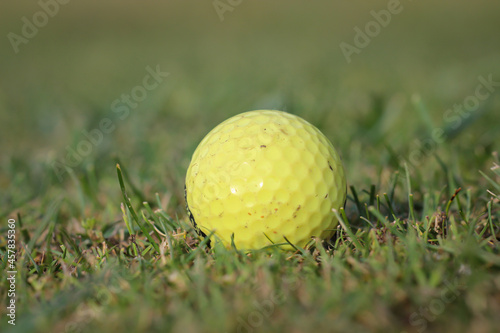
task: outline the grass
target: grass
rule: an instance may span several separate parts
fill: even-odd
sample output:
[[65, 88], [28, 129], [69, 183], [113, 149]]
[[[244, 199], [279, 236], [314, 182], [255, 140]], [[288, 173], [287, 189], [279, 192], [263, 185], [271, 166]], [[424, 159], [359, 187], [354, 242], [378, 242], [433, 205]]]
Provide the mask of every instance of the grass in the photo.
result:
[[[337, 45], [342, 41], [352, 42], [354, 26], [363, 26], [370, 18], [370, 10], [384, 8], [385, 2], [360, 6], [311, 4], [306, 7], [242, 2], [221, 22], [210, 4], [194, 8], [181, 3], [120, 6], [89, 1], [85, 4], [68, 4], [15, 56], [7, 42], [0, 50], [0, 143], [0, 220], [17, 220], [16, 326], [8, 325], [5, 305], [0, 308], [2, 332], [82, 332], [120, 330], [131, 332], [308, 332], [312, 331], [389, 332], [497, 331], [500, 309], [500, 193], [498, 91], [494, 92], [474, 111], [461, 117], [460, 122], [447, 120], [445, 112], [475, 92], [479, 75], [500, 81], [499, 49], [496, 32], [498, 5], [483, 1], [472, 10], [467, 3], [409, 4], [348, 66]], [[347, 206], [336, 213], [340, 222], [334, 238], [325, 242], [314, 240], [309, 248], [283, 252], [275, 248], [248, 252], [212, 246], [194, 232], [185, 209], [183, 183], [190, 157], [201, 138], [216, 124], [236, 113], [263, 107], [283, 109], [301, 116], [318, 126], [334, 143], [343, 156], [349, 186]], [[171, 74], [122, 120], [111, 108], [111, 102], [141, 83], [147, 67], [157, 65]], [[81, 132], [94, 130], [105, 116], [116, 126], [78, 165], [66, 169], [61, 183], [51, 166], [87, 137]], [[1, 34], [20, 30], [20, 18], [36, 11], [38, 6], [10, 4], [0, 15]], [[7, 223], [0, 223], [0, 271], [7, 272]], [[7, 283], [2, 277], [1, 304], [8, 304]], [[447, 134], [443, 142], [432, 141], [436, 128]], [[429, 18], [423, 26], [422, 14]]]

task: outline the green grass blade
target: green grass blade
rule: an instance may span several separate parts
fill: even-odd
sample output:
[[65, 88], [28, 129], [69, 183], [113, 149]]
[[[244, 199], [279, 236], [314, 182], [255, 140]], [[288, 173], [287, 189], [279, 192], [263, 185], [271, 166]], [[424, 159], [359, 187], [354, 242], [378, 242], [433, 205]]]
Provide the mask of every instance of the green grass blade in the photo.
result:
[[120, 166], [119, 164], [116, 165], [117, 169], [117, 172], [120, 185], [125, 203], [137, 225], [138, 225], [142, 232], [148, 240], [151, 243], [158, 254], [160, 253], [160, 250], [158, 245], [152, 238], [140, 221], [136, 213], [131, 204], [131, 202], [126, 193], [125, 187], [124, 185], [123, 178]]
[[358, 238], [353, 232], [350, 227], [350, 225], [347, 218], [346, 217], [345, 212], [343, 208], [340, 208], [340, 215], [339, 213], [336, 209], [332, 209], [333, 212], [341, 225], [343, 229], [351, 239], [354, 244], [356, 248], [360, 253], [364, 253], [365, 249], [358, 239]]
[[480, 171], [478, 172], [493, 186], [498, 193], [500, 193], [500, 185], [487, 175], [484, 172]]

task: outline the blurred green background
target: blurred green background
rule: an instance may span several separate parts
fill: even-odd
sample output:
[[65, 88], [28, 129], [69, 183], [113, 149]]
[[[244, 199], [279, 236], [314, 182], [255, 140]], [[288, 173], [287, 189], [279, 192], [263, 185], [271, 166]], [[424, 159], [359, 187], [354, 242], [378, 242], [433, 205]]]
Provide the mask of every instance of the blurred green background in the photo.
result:
[[[60, 4], [57, 13], [15, 53], [7, 35], [13, 32], [21, 36], [24, 16], [32, 22], [33, 15], [42, 10], [38, 2], [4, 1], [0, 11], [0, 98], [1, 189], [5, 214], [21, 207], [25, 200], [45, 193], [47, 187], [62, 186], [71, 193], [73, 187], [65, 174], [63, 184], [55, 180], [52, 164], [64, 158], [68, 147], [75, 147], [84, 137], [81, 131], [94, 129], [105, 116], [111, 118], [117, 127], [73, 170], [81, 178], [89, 168], [96, 171], [98, 188], [114, 197], [118, 194], [115, 173], [115, 158], [119, 157], [147, 194], [171, 192], [181, 202], [183, 177], [192, 152], [201, 138], [215, 125], [231, 115], [258, 108], [274, 108], [296, 113], [319, 127], [337, 146], [346, 161], [349, 184], [366, 187], [371, 183], [382, 184], [417, 145], [415, 138], [426, 138], [434, 127], [446, 127], [444, 112], [474, 92], [480, 75], [500, 81], [500, 45], [498, 38], [500, 2], [484, 1], [400, 1], [402, 9], [359, 54], [353, 54], [351, 63], [347, 62], [339, 46], [342, 41], [353, 45], [356, 27], [363, 29], [373, 18], [369, 11], [386, 9], [389, 1], [374, 1], [359, 3], [315, 1], [244, 1], [225, 12], [221, 21], [213, 2], [175, 1], [89, 1]], [[477, 170], [498, 146], [499, 115], [497, 94], [493, 94], [475, 114], [479, 115], [450, 142], [433, 150], [457, 168], [472, 170], [476, 182]], [[168, 78], [122, 120], [111, 110], [112, 102], [142, 82], [147, 66], [169, 72]], [[423, 172], [422, 180], [436, 181], [424, 167], [436, 159], [421, 158], [416, 173]], [[418, 96], [421, 103], [412, 103]]]

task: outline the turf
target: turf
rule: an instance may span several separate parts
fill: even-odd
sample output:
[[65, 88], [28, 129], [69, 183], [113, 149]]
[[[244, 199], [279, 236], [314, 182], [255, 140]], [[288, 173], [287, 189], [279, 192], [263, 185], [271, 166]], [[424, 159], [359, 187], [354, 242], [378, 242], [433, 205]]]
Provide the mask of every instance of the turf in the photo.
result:
[[[498, 155], [500, 127], [498, 85], [480, 88], [485, 95], [478, 104], [455, 113], [453, 106], [473, 101], [478, 86], [489, 78], [500, 83], [500, 45], [497, 41], [499, 4], [478, 0], [473, 7], [465, 1], [442, 2], [402, 1], [402, 11], [347, 63], [339, 45], [343, 42], [353, 44], [356, 26], [362, 28], [374, 18], [369, 11], [387, 8], [387, 0], [364, 4], [243, 1], [220, 19], [211, 1], [195, 5], [182, 2], [90, 2], [61, 5], [57, 14], [15, 53], [7, 37], [0, 42], [0, 206], [1, 332], [102, 332], [111, 330], [133, 332], [309, 332], [313, 331], [384, 332], [496, 332], [500, 324], [500, 164]], [[334, 238], [325, 242], [313, 240], [310, 247], [286, 252], [275, 248], [251, 252], [209, 246], [191, 227], [184, 203], [184, 176], [192, 153], [203, 136], [218, 123], [235, 114], [258, 108], [280, 109], [302, 116], [322, 130], [343, 156], [349, 187], [346, 209], [337, 213], [341, 222]], [[16, 326], [8, 324], [7, 244], [9, 219], [16, 219]], [[21, 33], [23, 16], [31, 18], [40, 5], [9, 2], [0, 11], [0, 34]], [[168, 74], [135, 105], [117, 109], [113, 101], [143, 85], [143, 78], [158, 67]], [[96, 129], [103, 130], [103, 118], [108, 132], [72, 165], [66, 158]]]

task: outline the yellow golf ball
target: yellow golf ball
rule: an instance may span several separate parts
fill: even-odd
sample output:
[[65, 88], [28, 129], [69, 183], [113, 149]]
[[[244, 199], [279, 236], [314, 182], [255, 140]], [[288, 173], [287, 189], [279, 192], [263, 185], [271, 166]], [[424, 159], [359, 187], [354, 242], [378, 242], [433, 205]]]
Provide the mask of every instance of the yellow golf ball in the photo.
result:
[[285, 112], [269, 110], [257, 110], [243, 113], [228, 119], [217, 126], [205, 136], [193, 154], [186, 176], [186, 198], [191, 217], [197, 228], [206, 235], [212, 234], [226, 246], [230, 248], [232, 235], [236, 247], [240, 249], [257, 249], [276, 244], [286, 245], [288, 241], [295, 245], [303, 247], [314, 237], [325, 239], [331, 238], [338, 222], [332, 210], [343, 206], [346, 198], [346, 180], [341, 159], [331, 143], [316, 127], [299, 117]]

